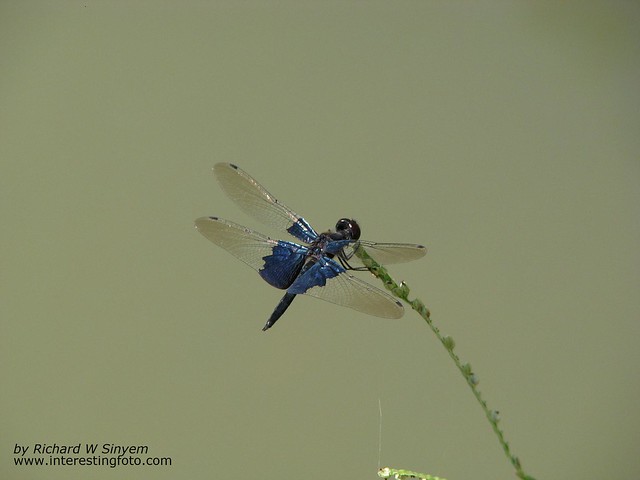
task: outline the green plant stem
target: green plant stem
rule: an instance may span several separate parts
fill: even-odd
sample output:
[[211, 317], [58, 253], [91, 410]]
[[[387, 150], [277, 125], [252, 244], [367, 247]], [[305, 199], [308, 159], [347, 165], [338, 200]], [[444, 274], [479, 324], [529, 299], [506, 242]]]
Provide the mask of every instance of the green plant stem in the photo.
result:
[[402, 282], [398, 284], [394, 281], [385, 268], [379, 264], [365, 251], [363, 247], [358, 247], [355, 252], [356, 255], [373, 275], [380, 279], [388, 290], [395, 296], [410, 305], [426, 322], [430, 328], [446, 349], [456, 366], [462, 374], [484, 412], [487, 419], [491, 425], [505, 454], [515, 470], [518, 477], [524, 480], [536, 480], [524, 472], [519, 459], [512, 453], [508, 443], [504, 437], [503, 431], [498, 427], [499, 417], [497, 410], [490, 410], [477, 387], [479, 382], [478, 377], [473, 371], [470, 363], [463, 363], [454, 351], [455, 343], [452, 337], [442, 334], [439, 329], [433, 323], [428, 309], [420, 299], [416, 298], [411, 301], [408, 297], [410, 289], [406, 283]]
[[446, 480], [443, 478], [439, 477], [403, 469], [396, 469], [388, 467], [382, 467], [378, 472], [378, 476], [384, 479], [389, 479], [393, 477], [397, 480], [406, 480], [410, 479], [425, 480]]

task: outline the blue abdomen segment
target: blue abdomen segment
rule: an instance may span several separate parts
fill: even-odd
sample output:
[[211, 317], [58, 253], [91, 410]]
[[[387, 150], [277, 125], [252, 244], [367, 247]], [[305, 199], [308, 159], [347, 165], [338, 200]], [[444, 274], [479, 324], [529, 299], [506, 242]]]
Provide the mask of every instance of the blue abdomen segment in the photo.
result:
[[301, 240], [306, 243], [312, 243], [318, 236], [318, 235], [308, 222], [303, 218], [299, 217], [297, 221], [288, 228], [287, 227], [287, 232], [293, 236]]
[[288, 293], [299, 294], [303, 294], [313, 287], [324, 287], [329, 279], [336, 277], [346, 270], [332, 259], [321, 258], [298, 277], [292, 285], [287, 290]]
[[279, 241], [273, 248], [273, 254], [263, 257], [264, 265], [259, 271], [260, 276], [271, 285], [280, 289], [287, 289], [294, 281], [299, 274], [304, 264], [305, 256], [309, 249], [291, 242], [283, 241]]

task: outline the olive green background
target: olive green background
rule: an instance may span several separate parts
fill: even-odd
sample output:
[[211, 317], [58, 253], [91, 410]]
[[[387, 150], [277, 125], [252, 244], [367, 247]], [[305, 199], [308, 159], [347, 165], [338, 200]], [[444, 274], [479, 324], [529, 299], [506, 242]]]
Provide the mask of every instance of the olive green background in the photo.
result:
[[[639, 351], [640, 127], [640, 10], [634, 2], [402, 2], [0, 1], [0, 177], [1, 193], [0, 478], [22, 479], [376, 478], [378, 464], [424, 471], [451, 479], [515, 478], [467, 386], [423, 321], [409, 310], [401, 321], [378, 319], [310, 298], [298, 298], [272, 331], [260, 330], [282, 293], [192, 229], [195, 217], [218, 214], [273, 236], [281, 235], [249, 219], [223, 194], [210, 171], [216, 161], [236, 162], [319, 229], [331, 228], [339, 216], [357, 217], [368, 240], [425, 243], [430, 251], [422, 261], [390, 267], [428, 305], [440, 330], [455, 337], [458, 355], [472, 363], [490, 407], [500, 410], [505, 435], [527, 471], [539, 479], [636, 478], [640, 475]], [[172, 457], [172, 467], [14, 467], [16, 443], [148, 445], [150, 456]], [[382, 405], [382, 445], [379, 459], [379, 400]]]

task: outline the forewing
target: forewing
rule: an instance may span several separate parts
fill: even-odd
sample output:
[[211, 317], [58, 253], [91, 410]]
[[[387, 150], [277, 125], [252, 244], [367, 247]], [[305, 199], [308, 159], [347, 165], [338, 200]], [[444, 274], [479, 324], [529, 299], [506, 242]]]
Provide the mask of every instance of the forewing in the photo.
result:
[[299, 276], [287, 291], [292, 293], [309, 295], [332, 303], [350, 308], [368, 314], [384, 318], [400, 318], [403, 314], [404, 310], [401, 304], [395, 298], [381, 290], [347, 273], [343, 267], [333, 260], [323, 257], [303, 274]]
[[344, 250], [347, 258], [355, 260], [360, 261], [354, 254], [355, 250], [361, 245], [370, 255], [375, 261], [382, 265], [402, 263], [408, 262], [422, 258], [426, 254], [427, 250], [423, 245], [403, 243], [377, 243], [364, 240], [361, 240], [351, 245], [346, 246]]
[[298, 275], [303, 264], [308, 248], [293, 243], [275, 240], [245, 227], [217, 217], [200, 217], [195, 222], [196, 228], [202, 235], [234, 256], [259, 272], [263, 279], [273, 286], [281, 289], [289, 287]]
[[225, 193], [247, 214], [268, 225], [280, 230], [285, 230], [294, 237], [307, 243], [311, 243], [318, 235], [305, 219], [280, 202], [261, 185], [247, 173], [235, 165], [228, 163], [217, 163], [213, 169], [216, 177]]

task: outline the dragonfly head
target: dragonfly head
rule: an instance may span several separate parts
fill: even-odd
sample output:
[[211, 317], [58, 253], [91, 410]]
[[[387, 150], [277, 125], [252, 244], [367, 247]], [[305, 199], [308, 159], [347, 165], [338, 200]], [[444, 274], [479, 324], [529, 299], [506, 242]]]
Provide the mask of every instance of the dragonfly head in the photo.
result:
[[336, 232], [341, 234], [343, 237], [343, 239], [352, 240], [358, 240], [361, 234], [359, 225], [354, 219], [342, 218], [337, 222], [336, 227]]

